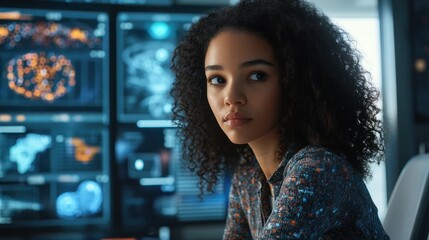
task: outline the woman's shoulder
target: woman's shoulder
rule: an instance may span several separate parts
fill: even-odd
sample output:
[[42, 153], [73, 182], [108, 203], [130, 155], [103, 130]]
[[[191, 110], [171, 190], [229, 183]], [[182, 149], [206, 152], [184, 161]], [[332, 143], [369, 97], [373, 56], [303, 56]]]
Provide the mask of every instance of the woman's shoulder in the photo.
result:
[[339, 157], [343, 157], [343, 154], [339, 153], [334, 151], [329, 148], [317, 145], [308, 145], [304, 147], [295, 152], [295, 154], [291, 157], [294, 158], [302, 158], [310, 156], [322, 156]]
[[342, 172], [346, 175], [350, 175], [354, 172], [352, 167], [346, 158], [345, 154], [339, 153], [325, 147], [314, 145], [310, 145], [301, 149], [294, 154], [289, 160], [286, 166], [285, 172], [294, 169], [299, 169], [310, 170], [320, 172], [327, 172], [334, 173], [338, 171]]

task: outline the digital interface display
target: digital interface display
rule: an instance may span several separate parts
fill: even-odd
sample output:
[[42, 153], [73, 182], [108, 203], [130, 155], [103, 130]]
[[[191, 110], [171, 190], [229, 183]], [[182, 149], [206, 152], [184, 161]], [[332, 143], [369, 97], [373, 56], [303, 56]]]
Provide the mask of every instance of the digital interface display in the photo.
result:
[[101, 131], [88, 129], [84, 131], [76, 129], [72, 130], [42, 130], [36, 131], [32, 129], [28, 129], [21, 133], [0, 133], [0, 177], [6, 177], [16, 175], [22, 175], [40, 173], [58, 173], [72, 171], [99, 171], [103, 170], [103, 147], [103, 136]]
[[429, 121], [429, 72], [428, 68], [429, 60], [429, 21], [428, 6], [421, 6], [414, 11], [415, 15], [413, 19], [414, 45], [413, 53], [414, 57], [414, 96], [415, 114], [418, 120], [425, 121]]
[[[226, 216], [228, 192], [227, 181], [222, 176], [214, 193], [199, 197], [198, 177], [189, 171], [181, 158], [176, 129], [172, 126], [171, 117], [172, 100], [170, 92], [174, 77], [170, 69], [171, 58], [175, 47], [199, 15], [195, 14], [148, 12], [143, 11], [130, 13], [107, 9], [103, 12], [92, 11], [97, 4], [87, 4], [89, 11], [57, 10], [22, 8], [0, 8], [0, 229], [0, 233], [13, 233], [17, 229], [29, 229], [31, 233], [60, 226], [73, 229], [87, 229], [92, 232], [92, 226], [103, 228], [109, 227], [111, 222], [119, 223], [118, 231], [137, 231], [146, 232], [164, 226], [172, 226], [176, 223], [198, 221], [224, 221]], [[122, 0], [51, 0], [55, 2], [62, 2], [163, 5], [170, 4], [171, 0], [154, 1]], [[116, 35], [109, 35], [109, 22], [116, 20]], [[116, 49], [116, 59], [112, 59], [108, 49]], [[116, 98], [110, 99], [109, 93], [116, 92]], [[111, 71], [118, 75], [109, 78]], [[116, 44], [109, 47], [109, 40]]]
[[90, 13], [59, 11], [53, 11], [13, 9], [0, 9], [0, 74], [2, 81], [0, 81], [0, 112], [49, 111], [49, 109], [67, 111], [101, 111], [108, 86], [107, 61], [108, 38], [107, 34], [108, 24], [108, 16], [103, 13]]
[[198, 196], [199, 190], [197, 186], [198, 178], [186, 168], [180, 159], [181, 155], [176, 138], [176, 128], [138, 128], [130, 126], [124, 127], [118, 133], [118, 139], [115, 145], [116, 156], [119, 172], [119, 179], [121, 187], [121, 207], [122, 219], [125, 226], [143, 225], [148, 226], [160, 224], [171, 224], [175, 222], [210, 220], [222, 220], [226, 217], [227, 191], [223, 178], [220, 182], [214, 194], [204, 196], [201, 200]]
[[[48, 0], [49, 1], [59, 2], [74, 3], [114, 3], [117, 1], [115, 0]], [[43, 0], [45, 1], [47, 1], [45, 0]]]
[[118, 4], [128, 4], [145, 5], [172, 5], [174, 0], [115, 0], [111, 0]]
[[95, 179], [87, 178], [89, 179], [78, 179], [77, 182], [48, 182], [41, 184], [26, 185], [20, 184], [11, 184], [5, 185], [0, 188], [0, 223], [0, 229], [3, 227], [13, 225], [17, 227], [22, 226], [34, 227], [39, 226], [73, 225], [86, 224], [96, 224], [105, 223], [107, 208], [104, 207], [109, 200], [105, 195], [108, 189], [105, 183]]
[[70, 3], [104, 3], [109, 4], [107, 3], [116, 4], [122, 4], [126, 5], [130, 4], [137, 5], [169, 5], [173, 4], [173, 0], [42, 0], [45, 1], [61, 2]]
[[122, 13], [118, 15], [118, 37], [117, 41], [118, 47], [118, 119], [122, 122], [134, 122], [138, 120], [171, 120], [172, 100], [170, 96], [170, 92], [174, 77], [170, 69], [172, 54], [177, 44], [189, 28], [191, 23], [196, 20], [199, 16], [190, 14], [156, 13]]
[[[97, 224], [105, 223], [108, 218], [108, 208], [110, 203], [108, 185], [109, 187], [108, 137], [107, 131], [99, 127], [87, 126], [82, 125], [74, 127], [58, 124], [49, 128], [41, 128], [37, 126], [0, 126], [0, 228], [10, 226], [47, 226], [67, 224], [75, 225], [92, 223]], [[8, 129], [21, 129], [18, 131], [5, 131]]]

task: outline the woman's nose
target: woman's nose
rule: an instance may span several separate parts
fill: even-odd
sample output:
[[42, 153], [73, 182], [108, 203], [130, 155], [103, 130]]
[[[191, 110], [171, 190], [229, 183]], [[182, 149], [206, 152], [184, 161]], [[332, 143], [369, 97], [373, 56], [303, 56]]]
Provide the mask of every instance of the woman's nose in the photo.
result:
[[224, 104], [228, 106], [233, 105], [241, 105], [246, 104], [247, 100], [246, 96], [243, 89], [243, 88], [244, 87], [237, 83], [233, 83], [225, 89], [226, 92], [224, 100]]

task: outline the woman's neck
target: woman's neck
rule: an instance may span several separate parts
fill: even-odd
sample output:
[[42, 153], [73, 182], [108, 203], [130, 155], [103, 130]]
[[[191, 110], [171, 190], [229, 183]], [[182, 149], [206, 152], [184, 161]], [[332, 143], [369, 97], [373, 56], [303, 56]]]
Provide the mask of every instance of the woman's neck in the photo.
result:
[[262, 139], [255, 140], [249, 144], [267, 180], [271, 177], [278, 167], [280, 162], [277, 155], [279, 148], [279, 138], [276, 133], [276, 135]]

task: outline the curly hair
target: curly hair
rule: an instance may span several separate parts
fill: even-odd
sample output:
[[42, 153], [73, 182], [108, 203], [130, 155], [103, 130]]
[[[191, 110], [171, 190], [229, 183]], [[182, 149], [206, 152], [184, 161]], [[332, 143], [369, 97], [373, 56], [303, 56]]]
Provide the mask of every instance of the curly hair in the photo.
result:
[[249, 146], [232, 144], [217, 123], [208, 103], [206, 89], [206, 79], [204, 69], [206, 51], [211, 39], [226, 28], [253, 32], [267, 39], [274, 49], [274, 54], [280, 64], [280, 76], [282, 96], [279, 133], [281, 137], [278, 156], [281, 160], [289, 149], [298, 149], [307, 145], [319, 145], [345, 155], [353, 167], [365, 178], [370, 175], [369, 164], [373, 162], [381, 162], [384, 150], [382, 124], [376, 115], [381, 111], [377, 106], [379, 91], [371, 84], [369, 73], [361, 67], [359, 52], [353, 48], [347, 34], [333, 23], [313, 5], [300, 0], [243, 0], [237, 4], [219, 9], [201, 18], [191, 26], [189, 33], [178, 45], [173, 56], [171, 67], [177, 78], [172, 87], [171, 94], [174, 99], [173, 120], [178, 128], [182, 147], [183, 159], [187, 160], [189, 166], [199, 177], [199, 190], [212, 192], [218, 180], [219, 174], [229, 168], [249, 161], [253, 154]]

